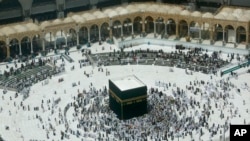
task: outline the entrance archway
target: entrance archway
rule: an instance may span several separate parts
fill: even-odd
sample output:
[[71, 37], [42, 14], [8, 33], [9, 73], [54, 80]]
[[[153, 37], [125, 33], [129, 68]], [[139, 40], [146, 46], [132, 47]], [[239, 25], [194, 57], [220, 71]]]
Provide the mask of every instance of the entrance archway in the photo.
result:
[[88, 28], [83, 26], [83, 27], [80, 28], [79, 33], [79, 44], [86, 44], [88, 41]]
[[164, 19], [162, 17], [158, 17], [155, 22], [156, 22], [156, 33], [160, 35], [164, 35], [165, 31], [164, 29], [165, 29]]
[[201, 26], [201, 38], [204, 40], [210, 40], [210, 29], [209, 31], [210, 26], [209, 23], [203, 22]]
[[121, 37], [121, 31], [122, 25], [120, 21], [118, 20], [117, 20], [113, 22], [113, 33], [114, 37], [118, 38]]
[[200, 27], [199, 23], [198, 23], [194, 21], [191, 22], [189, 27], [190, 27], [189, 31], [190, 33], [189, 34], [192, 39], [199, 39], [200, 37], [200, 29], [201, 31]]
[[214, 28], [214, 32], [215, 36], [213, 37], [215, 37], [215, 41], [222, 41], [223, 39], [223, 29], [222, 25], [218, 24], [216, 24]]
[[172, 19], [168, 19], [167, 22], [167, 26], [166, 24], [167, 28], [166, 26], [167, 30], [167, 35], [169, 36], [176, 35], [176, 22]]
[[246, 42], [246, 29], [244, 27], [240, 26], [236, 29], [236, 41], [237, 43], [241, 43], [245, 44]]
[[99, 41], [99, 29], [97, 25], [95, 24], [91, 26], [90, 31], [90, 41], [93, 43]]
[[45, 49], [47, 50], [54, 49], [54, 42], [55, 38], [53, 34], [51, 33], [53, 32], [49, 32], [45, 34]]
[[66, 35], [68, 47], [76, 46], [77, 42], [77, 34], [75, 29], [71, 28], [70, 30], [69, 28], [69, 32], [68, 35]]
[[236, 41], [236, 33], [234, 28], [232, 27], [234, 26], [228, 25], [226, 26], [225, 27], [225, 38], [226, 42], [233, 43], [237, 42]]
[[155, 32], [154, 31], [154, 21], [152, 17], [150, 16], [149, 16], [145, 18], [145, 31], [147, 34]]
[[142, 33], [142, 18], [138, 16], [138, 17], [135, 18], [133, 24], [134, 30], [134, 34], [137, 35]]
[[130, 36], [132, 33], [132, 21], [128, 18], [126, 18], [123, 23], [123, 32], [124, 36]]
[[31, 54], [31, 43], [29, 42], [31, 42], [30, 38], [26, 36], [27, 37], [22, 38], [21, 43], [21, 48], [22, 54], [23, 56], [27, 56]]
[[18, 40], [14, 38], [14, 40], [13, 38], [10, 42], [10, 56], [13, 58], [15, 58], [20, 54], [19, 49], [19, 41]]
[[7, 50], [6, 43], [4, 41], [0, 41], [0, 62], [2, 62], [6, 59], [7, 55]]
[[180, 39], [182, 37], [186, 37], [188, 34], [188, 24], [185, 20], [181, 20], [179, 23], [179, 33]]
[[65, 47], [66, 43], [66, 38], [65, 40], [66, 36], [64, 32], [63, 31], [63, 30], [59, 30], [61, 31], [57, 31], [55, 36], [56, 44], [56, 48], [59, 49], [63, 49], [61, 48]]
[[109, 39], [109, 24], [106, 22], [102, 24], [101, 27], [101, 37], [102, 41], [105, 41], [108, 37]]
[[33, 53], [37, 55], [38, 53], [38, 52], [42, 51], [42, 38], [41, 40], [40, 35], [35, 35], [32, 40], [33, 48]]

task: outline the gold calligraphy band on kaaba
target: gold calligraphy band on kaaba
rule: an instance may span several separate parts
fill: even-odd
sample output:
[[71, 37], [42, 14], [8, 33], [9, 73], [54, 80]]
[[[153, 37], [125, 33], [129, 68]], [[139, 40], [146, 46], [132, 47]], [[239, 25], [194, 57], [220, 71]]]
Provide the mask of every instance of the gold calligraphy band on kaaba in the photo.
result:
[[126, 104], [131, 104], [135, 102], [137, 102], [135, 103], [139, 102], [143, 101], [147, 99], [147, 95], [140, 96], [127, 99], [123, 100], [118, 97], [111, 89], [109, 89], [109, 93], [112, 97], [116, 99], [116, 101], [122, 104], [128, 103]]

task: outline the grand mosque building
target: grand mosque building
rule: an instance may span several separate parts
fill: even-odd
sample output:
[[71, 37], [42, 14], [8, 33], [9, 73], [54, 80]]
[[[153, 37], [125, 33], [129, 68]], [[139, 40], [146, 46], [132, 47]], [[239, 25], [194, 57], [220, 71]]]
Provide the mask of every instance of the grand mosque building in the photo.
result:
[[[40, 21], [31, 18], [27, 19], [23, 22], [17, 22], [9, 24], [0, 25], [0, 60], [3, 61], [9, 58], [13, 58], [17, 56], [27, 56], [36, 53], [41, 52], [45, 53], [52, 49], [60, 49], [66, 47], [89, 44], [91, 47], [91, 43], [100, 42], [100, 44], [105, 41], [112, 42], [114, 38], [122, 40], [126, 40], [128, 38], [142, 38], [152, 34], [151, 38], [159, 38], [163, 40], [169, 40], [189, 42], [193, 42], [194, 41], [199, 44], [216, 45], [224, 47], [230, 47], [248, 50], [250, 41], [249, 39], [250, 29], [250, 8], [234, 6], [222, 6], [214, 12], [209, 12], [197, 11], [187, 6], [183, 5], [168, 4], [159, 2], [134, 2], [110, 7], [100, 8], [95, 7], [90, 10], [75, 12], [68, 12], [67, 16], [61, 15], [61, 18], [54, 19], [52, 20]], [[30, 10], [23, 10], [24, 14], [30, 15]], [[59, 5], [58, 9], [65, 9], [65, 5]]]

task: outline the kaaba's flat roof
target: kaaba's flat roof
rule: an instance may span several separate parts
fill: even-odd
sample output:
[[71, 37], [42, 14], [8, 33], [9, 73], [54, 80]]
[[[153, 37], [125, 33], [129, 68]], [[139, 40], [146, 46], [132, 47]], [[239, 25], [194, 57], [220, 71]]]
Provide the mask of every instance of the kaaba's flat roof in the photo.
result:
[[134, 88], [146, 86], [146, 85], [135, 76], [134, 75], [130, 75], [125, 77], [113, 79], [110, 80], [122, 91], [128, 90], [130, 89], [134, 89]]

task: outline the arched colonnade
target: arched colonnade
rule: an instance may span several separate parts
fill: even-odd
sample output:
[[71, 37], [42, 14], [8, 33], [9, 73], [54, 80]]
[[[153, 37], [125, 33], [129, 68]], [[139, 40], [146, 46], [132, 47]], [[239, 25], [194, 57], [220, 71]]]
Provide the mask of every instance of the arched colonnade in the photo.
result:
[[207, 18], [191, 18], [179, 15], [163, 15], [147, 12], [141, 12], [128, 15], [110, 18], [97, 19], [88, 23], [79, 23], [73, 22], [56, 26], [48, 26], [43, 30], [20, 34], [15, 34], [5, 38], [0, 37], [0, 45], [1, 59], [10, 57], [14, 57], [17, 55], [27, 55], [50, 49], [55, 49], [64, 47], [96, 42], [101, 42], [114, 37], [118, 38], [122, 38], [129, 36], [133, 37], [138, 35], [143, 36], [153, 33], [155, 37], [160, 36], [163, 38], [167, 38], [174, 35], [176, 39], [186, 37], [196, 38], [200, 40], [208, 39], [212, 43], [219, 40], [223, 42], [241, 43], [242, 42], [249, 43], [249, 23], [235, 21], [230, 24], [225, 20], [214, 20]]

